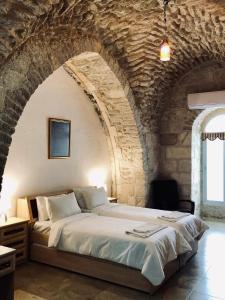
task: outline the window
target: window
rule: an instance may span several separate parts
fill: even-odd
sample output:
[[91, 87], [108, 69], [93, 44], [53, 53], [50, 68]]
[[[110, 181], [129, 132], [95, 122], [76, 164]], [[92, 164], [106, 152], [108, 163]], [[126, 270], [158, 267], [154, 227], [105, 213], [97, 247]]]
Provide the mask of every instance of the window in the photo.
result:
[[[225, 184], [224, 180], [225, 176], [225, 141], [218, 138], [212, 141], [207, 138], [203, 143], [203, 156], [204, 176], [203, 191], [204, 199], [208, 204], [219, 205], [225, 205]], [[214, 133], [225, 132], [225, 114], [219, 115], [211, 119], [207, 124], [205, 128], [204, 132]]]

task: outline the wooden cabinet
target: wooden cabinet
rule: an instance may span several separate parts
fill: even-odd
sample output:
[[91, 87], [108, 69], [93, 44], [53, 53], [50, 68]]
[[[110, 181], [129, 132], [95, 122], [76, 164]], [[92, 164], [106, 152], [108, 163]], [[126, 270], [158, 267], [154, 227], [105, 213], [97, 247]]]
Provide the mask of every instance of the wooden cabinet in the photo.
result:
[[0, 299], [9, 300], [13, 300], [14, 298], [14, 280], [15, 260], [15, 253], [16, 253], [15, 249], [7, 248], [9, 247], [0, 246]]
[[24, 220], [25, 219], [13, 218], [9, 218], [8, 221], [3, 224], [0, 224], [0, 244], [4, 246], [16, 249], [16, 264], [18, 264], [26, 261], [27, 260], [28, 238], [28, 221]]

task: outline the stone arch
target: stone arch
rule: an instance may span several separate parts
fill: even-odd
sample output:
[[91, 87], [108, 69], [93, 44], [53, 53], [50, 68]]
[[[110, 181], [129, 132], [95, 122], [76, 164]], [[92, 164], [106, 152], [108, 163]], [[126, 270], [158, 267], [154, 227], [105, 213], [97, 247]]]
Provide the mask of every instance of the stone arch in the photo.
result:
[[122, 201], [134, 205], [144, 205], [144, 177], [142, 155], [141, 145], [139, 140], [137, 128], [132, 111], [128, 102], [126, 92], [122, 88], [120, 83], [114, 74], [106, 63], [98, 53], [90, 52], [85, 52], [72, 58], [63, 65], [65, 69], [82, 87], [92, 99], [109, 138], [109, 145], [112, 150], [113, 164], [114, 183], [112, 187], [113, 195], [115, 195]]
[[[1, 163], [0, 174], [2, 178], [9, 147], [11, 142], [11, 138], [18, 120], [27, 102], [39, 84], [47, 78], [52, 72], [69, 58], [79, 54], [86, 50], [100, 53], [109, 63], [117, 76], [120, 80], [120, 84], [126, 92], [126, 100], [129, 108], [134, 103], [133, 96], [122, 70], [119, 67], [115, 59], [100, 45], [98, 41], [91, 39], [84, 39], [73, 47], [69, 44], [60, 44], [55, 52], [51, 52], [52, 48], [47, 46], [49, 44], [44, 42], [40, 43], [40, 39], [33, 38], [23, 45], [19, 52], [14, 54], [10, 59], [7, 64], [2, 70], [2, 73], [0, 86], [2, 86], [1, 93], [1, 100], [0, 127], [1, 125], [0, 136], [1, 143], [0, 146], [0, 157]], [[142, 152], [138, 135], [138, 152], [136, 156], [138, 167], [138, 174], [134, 174], [135, 169], [132, 165], [132, 159], [123, 170], [127, 168], [134, 178], [131, 183], [128, 178], [124, 184], [119, 186], [119, 193], [117, 189], [117, 194], [122, 200], [131, 204], [135, 204], [144, 205], [145, 192], [144, 173], [143, 169]], [[133, 127], [137, 129], [135, 121], [133, 118]], [[130, 150], [133, 147], [132, 142], [130, 142]], [[129, 141], [127, 141], [127, 146], [129, 149]], [[126, 185], [132, 188], [126, 189]], [[31, 54], [29, 57], [24, 53]], [[130, 101], [130, 106], [128, 103], [128, 98]]]

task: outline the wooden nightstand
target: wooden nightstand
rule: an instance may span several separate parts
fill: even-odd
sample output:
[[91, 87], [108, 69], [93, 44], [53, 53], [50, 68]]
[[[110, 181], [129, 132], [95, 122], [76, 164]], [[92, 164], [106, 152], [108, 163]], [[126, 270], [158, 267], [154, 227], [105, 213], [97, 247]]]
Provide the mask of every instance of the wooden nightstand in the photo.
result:
[[16, 249], [16, 264], [18, 264], [26, 261], [27, 259], [28, 237], [28, 221], [23, 219], [12, 217], [11, 217], [4, 223], [0, 223], [0, 244], [4, 246], [9, 247]]
[[115, 197], [108, 197], [109, 202], [113, 203], [117, 203], [117, 198]]
[[8, 247], [0, 246], [0, 299], [9, 300], [13, 300], [14, 298], [14, 280], [15, 260], [15, 254], [16, 250]]

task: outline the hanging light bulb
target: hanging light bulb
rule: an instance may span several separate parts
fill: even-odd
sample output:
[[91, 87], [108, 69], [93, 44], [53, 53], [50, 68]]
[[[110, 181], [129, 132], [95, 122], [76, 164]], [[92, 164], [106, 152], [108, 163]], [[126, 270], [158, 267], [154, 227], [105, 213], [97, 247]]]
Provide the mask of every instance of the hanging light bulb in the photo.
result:
[[165, 62], [166, 61], [170, 61], [171, 53], [171, 49], [169, 44], [168, 39], [165, 38], [162, 43], [160, 47], [160, 60]]
[[167, 18], [166, 13], [168, 5], [168, 4], [170, 0], [163, 0], [164, 9], [164, 13], [165, 31], [165, 37], [162, 42], [160, 46], [160, 60], [165, 62], [166, 61], [170, 61], [171, 55], [171, 49], [167, 36]]

